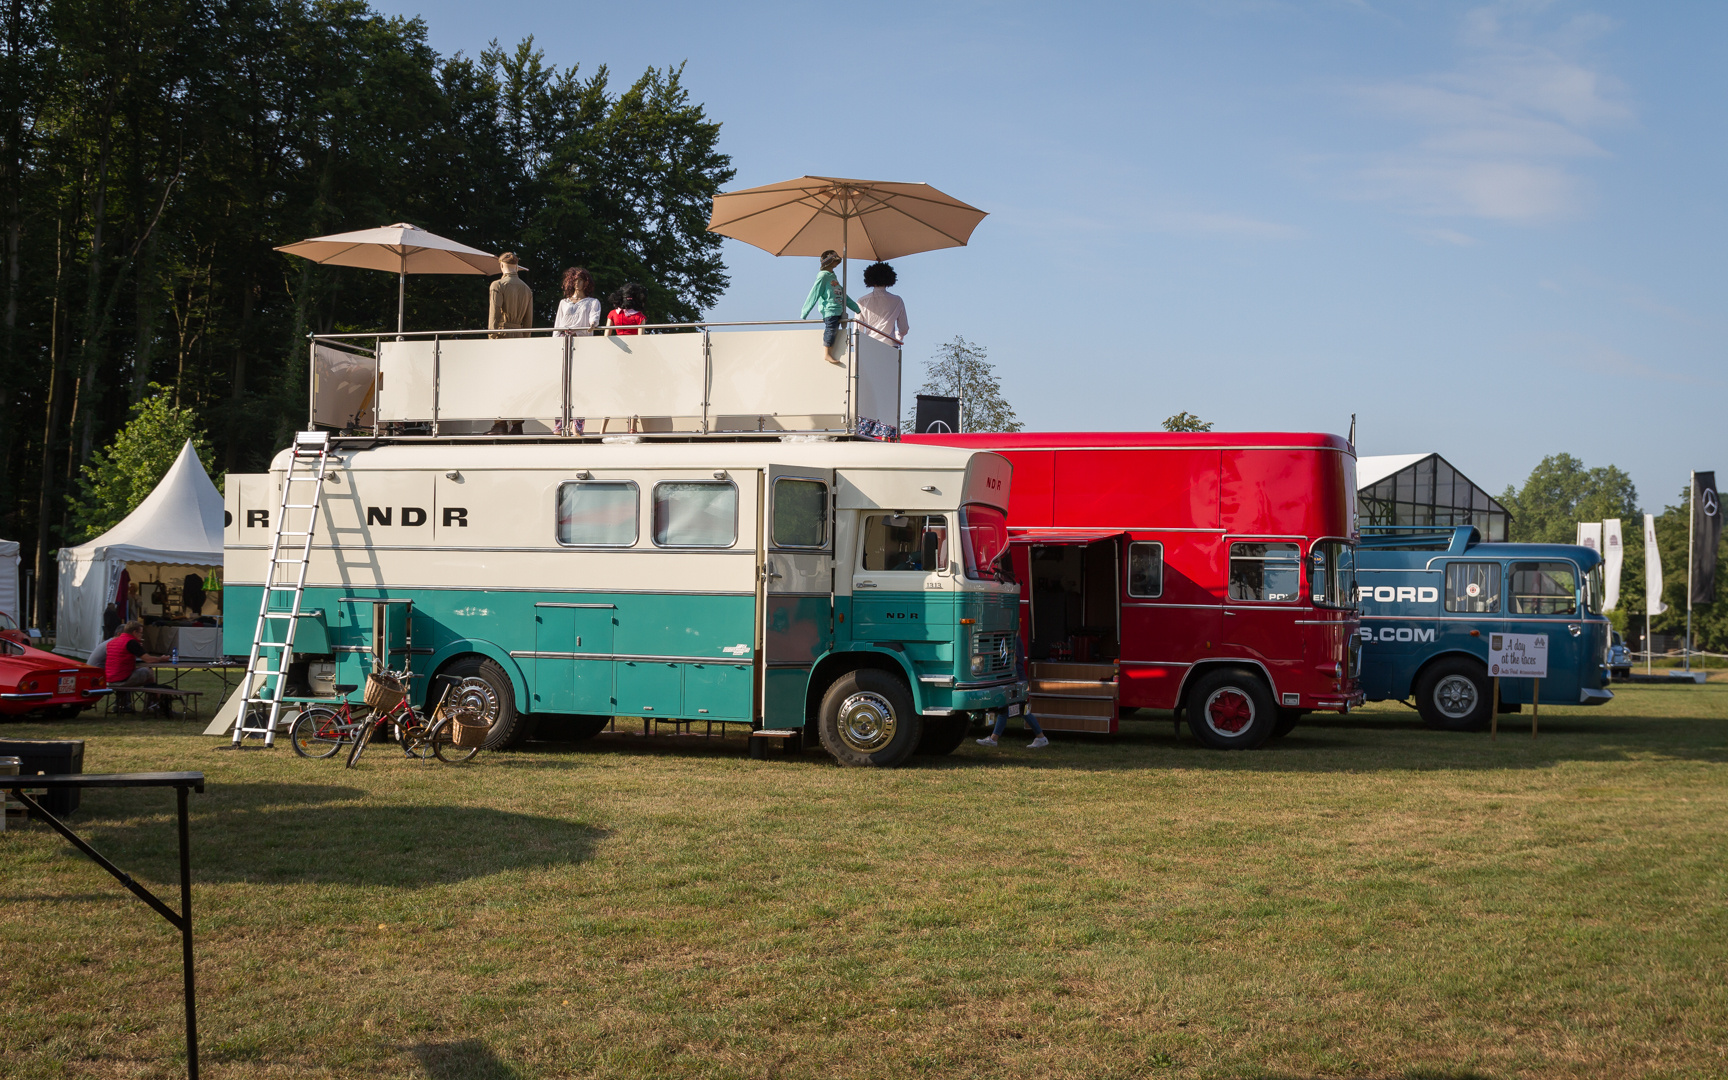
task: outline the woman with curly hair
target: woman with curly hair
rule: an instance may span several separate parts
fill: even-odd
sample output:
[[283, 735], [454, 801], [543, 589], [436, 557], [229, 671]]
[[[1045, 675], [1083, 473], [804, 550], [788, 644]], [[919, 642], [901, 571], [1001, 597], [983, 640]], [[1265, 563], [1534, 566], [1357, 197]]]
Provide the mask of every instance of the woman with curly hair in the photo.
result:
[[595, 296], [592, 276], [586, 268], [570, 267], [564, 271], [561, 282], [563, 297], [558, 306], [554, 324], [561, 336], [592, 336], [593, 328], [599, 324], [601, 315], [601, 303]]
[[897, 274], [889, 263], [878, 261], [866, 268], [863, 275], [864, 284], [872, 289], [858, 300], [862, 309], [859, 320], [873, 337], [888, 344], [898, 346], [902, 344], [908, 329], [906, 310], [902, 298], [886, 290], [897, 283]]

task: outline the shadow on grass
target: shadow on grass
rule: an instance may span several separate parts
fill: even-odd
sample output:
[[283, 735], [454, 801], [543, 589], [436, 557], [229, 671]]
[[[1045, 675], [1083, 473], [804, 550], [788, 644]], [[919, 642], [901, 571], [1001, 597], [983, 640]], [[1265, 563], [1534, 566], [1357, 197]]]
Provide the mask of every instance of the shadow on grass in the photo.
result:
[[524, 1074], [501, 1059], [483, 1041], [468, 1039], [450, 1043], [424, 1043], [412, 1047], [411, 1051], [432, 1080], [518, 1080]]
[[[239, 783], [213, 785], [192, 801], [193, 873], [198, 882], [304, 883], [410, 887], [459, 881], [515, 869], [579, 864], [588, 860], [605, 831], [578, 821], [504, 811], [481, 805], [380, 803], [358, 788], [304, 784]], [[172, 809], [136, 798], [134, 792], [91, 792], [75, 822], [98, 850], [152, 878], [165, 881], [178, 874], [175, 830], [163, 819]]]

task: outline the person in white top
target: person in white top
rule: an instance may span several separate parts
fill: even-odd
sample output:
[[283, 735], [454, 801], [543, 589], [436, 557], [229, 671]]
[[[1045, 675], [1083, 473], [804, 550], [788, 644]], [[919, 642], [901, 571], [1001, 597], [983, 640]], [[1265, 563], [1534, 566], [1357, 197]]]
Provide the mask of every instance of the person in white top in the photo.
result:
[[863, 277], [864, 285], [871, 287], [869, 292], [858, 298], [858, 303], [862, 310], [858, 318], [868, 332], [875, 338], [891, 345], [901, 345], [908, 329], [905, 305], [901, 297], [886, 290], [897, 283], [897, 274], [888, 263], [877, 261], [866, 268]]
[[592, 336], [593, 328], [599, 324], [601, 313], [601, 303], [593, 294], [594, 289], [591, 275], [585, 268], [572, 267], [565, 270], [562, 279], [563, 298], [559, 304], [554, 323], [561, 336]]

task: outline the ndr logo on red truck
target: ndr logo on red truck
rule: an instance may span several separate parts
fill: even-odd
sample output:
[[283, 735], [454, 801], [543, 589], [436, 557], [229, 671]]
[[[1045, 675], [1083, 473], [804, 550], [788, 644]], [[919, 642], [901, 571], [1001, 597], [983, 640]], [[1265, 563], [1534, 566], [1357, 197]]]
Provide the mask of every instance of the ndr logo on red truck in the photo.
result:
[[1139, 708], [1176, 709], [1202, 742], [1218, 748], [1248, 748], [1288, 733], [1306, 711], [1345, 711], [1362, 701], [1358, 672], [1361, 649], [1354, 544], [1355, 455], [1345, 438], [1315, 433], [1153, 433], [915, 435], [907, 440], [993, 450], [1015, 466], [1008, 513], [1014, 572], [1021, 587], [1022, 639], [1031, 661], [1031, 708], [1047, 730], [1115, 732], [1120, 714]]

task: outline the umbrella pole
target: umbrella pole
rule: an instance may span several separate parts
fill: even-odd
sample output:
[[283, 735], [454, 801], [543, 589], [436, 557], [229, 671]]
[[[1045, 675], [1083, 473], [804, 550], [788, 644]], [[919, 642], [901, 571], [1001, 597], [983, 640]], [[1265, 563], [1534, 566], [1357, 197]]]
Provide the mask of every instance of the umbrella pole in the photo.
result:
[[405, 289], [405, 267], [406, 257], [404, 254], [401, 258], [401, 268], [399, 272], [398, 339], [400, 340], [404, 327]]

